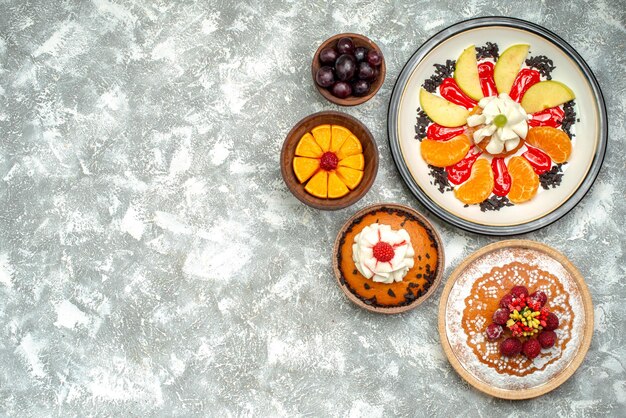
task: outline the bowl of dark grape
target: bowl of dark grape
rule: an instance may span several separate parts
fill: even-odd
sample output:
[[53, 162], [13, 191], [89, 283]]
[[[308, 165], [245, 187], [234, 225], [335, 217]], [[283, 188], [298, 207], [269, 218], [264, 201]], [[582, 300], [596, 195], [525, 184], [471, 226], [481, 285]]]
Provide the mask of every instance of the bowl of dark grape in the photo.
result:
[[368, 38], [362, 35], [353, 33], [344, 33], [333, 36], [320, 45], [313, 58], [312, 69], [312, 74], [315, 85], [320, 93], [328, 100], [336, 104], [344, 106], [354, 106], [365, 102], [374, 96], [383, 84], [386, 73], [386, 67], [382, 52], [378, 46]]

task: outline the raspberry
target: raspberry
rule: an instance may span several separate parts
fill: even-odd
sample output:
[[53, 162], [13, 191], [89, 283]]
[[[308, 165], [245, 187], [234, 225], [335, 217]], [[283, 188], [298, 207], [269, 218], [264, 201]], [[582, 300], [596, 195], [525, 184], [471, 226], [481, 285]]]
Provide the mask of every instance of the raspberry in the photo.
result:
[[506, 294], [500, 301], [499, 306], [508, 310], [509, 309], [509, 305], [511, 304], [513, 299], [513, 295], [509, 294]]
[[503, 331], [503, 330], [502, 326], [494, 323], [492, 323], [487, 327], [486, 332], [487, 338], [492, 341], [497, 339], [502, 335]]
[[529, 359], [533, 359], [538, 356], [541, 350], [541, 345], [537, 339], [528, 339], [523, 345], [522, 349], [524, 353]]
[[[547, 297], [546, 293], [540, 290], [533, 292], [529, 297], [530, 299], [539, 302], [539, 308], [543, 307], [546, 303], [547, 301]], [[536, 309], [534, 310], [538, 310], [540, 309]]]
[[508, 338], [500, 344], [500, 353], [505, 356], [512, 356], [516, 355], [520, 353], [522, 349], [522, 344], [520, 340], [516, 338]]
[[387, 262], [394, 258], [395, 252], [392, 246], [386, 242], [380, 241], [374, 245], [373, 250], [373, 254], [376, 259], [380, 262]]
[[525, 297], [529, 296], [528, 295], [528, 291], [526, 287], [521, 285], [519, 286], [515, 286], [512, 288], [510, 293], [514, 296], [518, 298], [520, 298], [522, 294]]
[[542, 347], [543, 348], [549, 348], [553, 347], [556, 342], [556, 333], [553, 331], [544, 331], [538, 336], [538, 340]]
[[328, 151], [323, 154], [320, 160], [320, 166], [323, 170], [330, 171], [336, 169], [339, 161], [337, 155], [333, 152]]
[[557, 316], [553, 313], [549, 313], [546, 319], [546, 325], [543, 327], [545, 330], [552, 331], [557, 328], [558, 328], [559, 324], [559, 320]]
[[500, 308], [494, 312], [492, 319], [495, 324], [501, 325], [505, 325], [507, 322], [509, 318], [509, 313], [508, 309]]

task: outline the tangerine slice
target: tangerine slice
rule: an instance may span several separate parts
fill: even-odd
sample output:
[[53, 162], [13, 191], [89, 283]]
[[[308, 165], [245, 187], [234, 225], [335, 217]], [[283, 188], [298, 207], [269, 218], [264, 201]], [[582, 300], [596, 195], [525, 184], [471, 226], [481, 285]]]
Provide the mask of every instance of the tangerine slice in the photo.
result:
[[339, 198], [344, 196], [350, 192], [348, 188], [335, 172], [330, 172], [328, 179], [328, 198]]
[[324, 152], [329, 151], [330, 147], [331, 137], [331, 125], [320, 125], [312, 129], [311, 132], [317, 143]]
[[349, 189], [354, 190], [360, 183], [364, 175], [362, 171], [347, 167], [343, 167], [339, 166], [336, 171], [339, 177], [345, 184]]
[[295, 155], [305, 157], [319, 158], [322, 156], [323, 152], [319, 145], [315, 141], [313, 137], [309, 132], [303, 135], [298, 144], [295, 151]]
[[469, 179], [459, 187], [454, 190], [455, 196], [462, 202], [466, 204], [479, 204], [485, 200], [490, 196], [494, 186], [494, 177], [489, 160], [482, 158], [476, 161], [473, 165]]
[[429, 139], [424, 139], [421, 143], [420, 148], [422, 157], [427, 163], [436, 167], [446, 167], [455, 164], [460, 161], [465, 157], [471, 146], [471, 143], [467, 135], [461, 134], [447, 141], [437, 141]]
[[294, 157], [293, 166], [294, 172], [296, 176], [300, 183], [304, 183], [307, 180], [317, 171], [320, 166], [320, 160], [318, 159], [303, 157]]
[[336, 125], [332, 125], [331, 130], [331, 140], [330, 151], [335, 152], [339, 150], [347, 138], [351, 136], [352, 132], [346, 128], [342, 126]]
[[335, 153], [340, 161], [349, 156], [361, 153], [363, 152], [361, 144], [359, 140], [354, 135], [350, 135], [344, 142], [340, 149]]
[[326, 198], [328, 190], [328, 172], [323, 170], [319, 170], [310, 180], [305, 187], [305, 190], [312, 195], [321, 198]]
[[549, 155], [552, 160], [557, 163], [562, 163], [568, 160], [572, 150], [571, 141], [568, 136], [564, 131], [548, 126], [541, 127], [534, 127], [529, 130], [525, 140], [533, 146], [539, 148]]
[[364, 168], [364, 157], [362, 153], [361, 153], [347, 157], [340, 161], [339, 161], [338, 165], [341, 166], [353, 168], [359, 170], [363, 170]]
[[520, 156], [515, 156], [510, 159], [507, 166], [511, 179], [511, 187], [507, 198], [514, 203], [522, 203], [531, 199], [537, 192], [539, 184], [539, 178], [534, 171], [532, 165], [524, 158]]

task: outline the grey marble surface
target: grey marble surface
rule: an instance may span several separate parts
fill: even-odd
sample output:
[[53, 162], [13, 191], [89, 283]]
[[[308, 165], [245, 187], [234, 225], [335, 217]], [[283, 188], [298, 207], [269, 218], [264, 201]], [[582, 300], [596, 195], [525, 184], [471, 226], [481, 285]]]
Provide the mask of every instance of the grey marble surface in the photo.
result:
[[[544, 416], [624, 416], [626, 407], [625, 266], [624, 244], [625, 198], [625, 1], [544, 1], [335, 2], [127, 1], [1, 1], [0, 9], [0, 414], [11, 416], [241, 416], [511, 416], [533, 414]], [[585, 362], [570, 380], [548, 395], [529, 402], [499, 401], [473, 390], [450, 367], [440, 347], [436, 324], [440, 287], [434, 297], [415, 311], [391, 318], [369, 314], [351, 305], [334, 283], [330, 262], [332, 243], [340, 226], [355, 210], [380, 201], [403, 203], [424, 210], [403, 184], [392, 161], [386, 135], [386, 109], [393, 83], [405, 61], [424, 40], [449, 24], [480, 15], [504, 15], [528, 19], [558, 33], [578, 50], [598, 77], [608, 105], [610, 141], [604, 166], [593, 189], [577, 208], [555, 224], [524, 237], [550, 244], [571, 258], [586, 277], [595, 303], [595, 335]], [[310, 59], [318, 44], [332, 34], [348, 31], [368, 34], [383, 48], [388, 66], [387, 80], [378, 95], [365, 105], [342, 110], [361, 119], [376, 135], [381, 159], [379, 174], [369, 194], [354, 206], [331, 214], [307, 208], [290, 195], [280, 176], [278, 158], [284, 136], [297, 120], [317, 110], [336, 109], [316, 92], [310, 78]], [[427, 214], [444, 236], [448, 275], [466, 254], [498, 239], [465, 233]]]

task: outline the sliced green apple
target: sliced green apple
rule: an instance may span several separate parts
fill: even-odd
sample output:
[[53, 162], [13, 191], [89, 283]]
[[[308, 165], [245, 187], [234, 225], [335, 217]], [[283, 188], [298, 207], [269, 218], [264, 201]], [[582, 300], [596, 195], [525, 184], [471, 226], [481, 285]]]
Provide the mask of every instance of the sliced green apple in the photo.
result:
[[472, 99], [479, 100], [483, 98], [483, 95], [478, 72], [475, 46], [471, 45], [463, 51], [457, 60], [454, 75], [454, 79], [463, 92]]
[[436, 123], [442, 126], [449, 127], [456, 127], [464, 125], [470, 112], [466, 108], [459, 106], [428, 92], [423, 87], [420, 91], [420, 103], [421, 107], [428, 117]]
[[496, 63], [494, 70], [494, 80], [499, 93], [509, 93], [516, 77], [528, 53], [530, 45], [526, 44], [517, 44], [509, 47], [502, 53]]
[[569, 87], [562, 83], [557, 81], [550, 80], [537, 83], [530, 87], [523, 96], [521, 104], [525, 111], [530, 114], [554, 107], [575, 99], [575, 94]]

